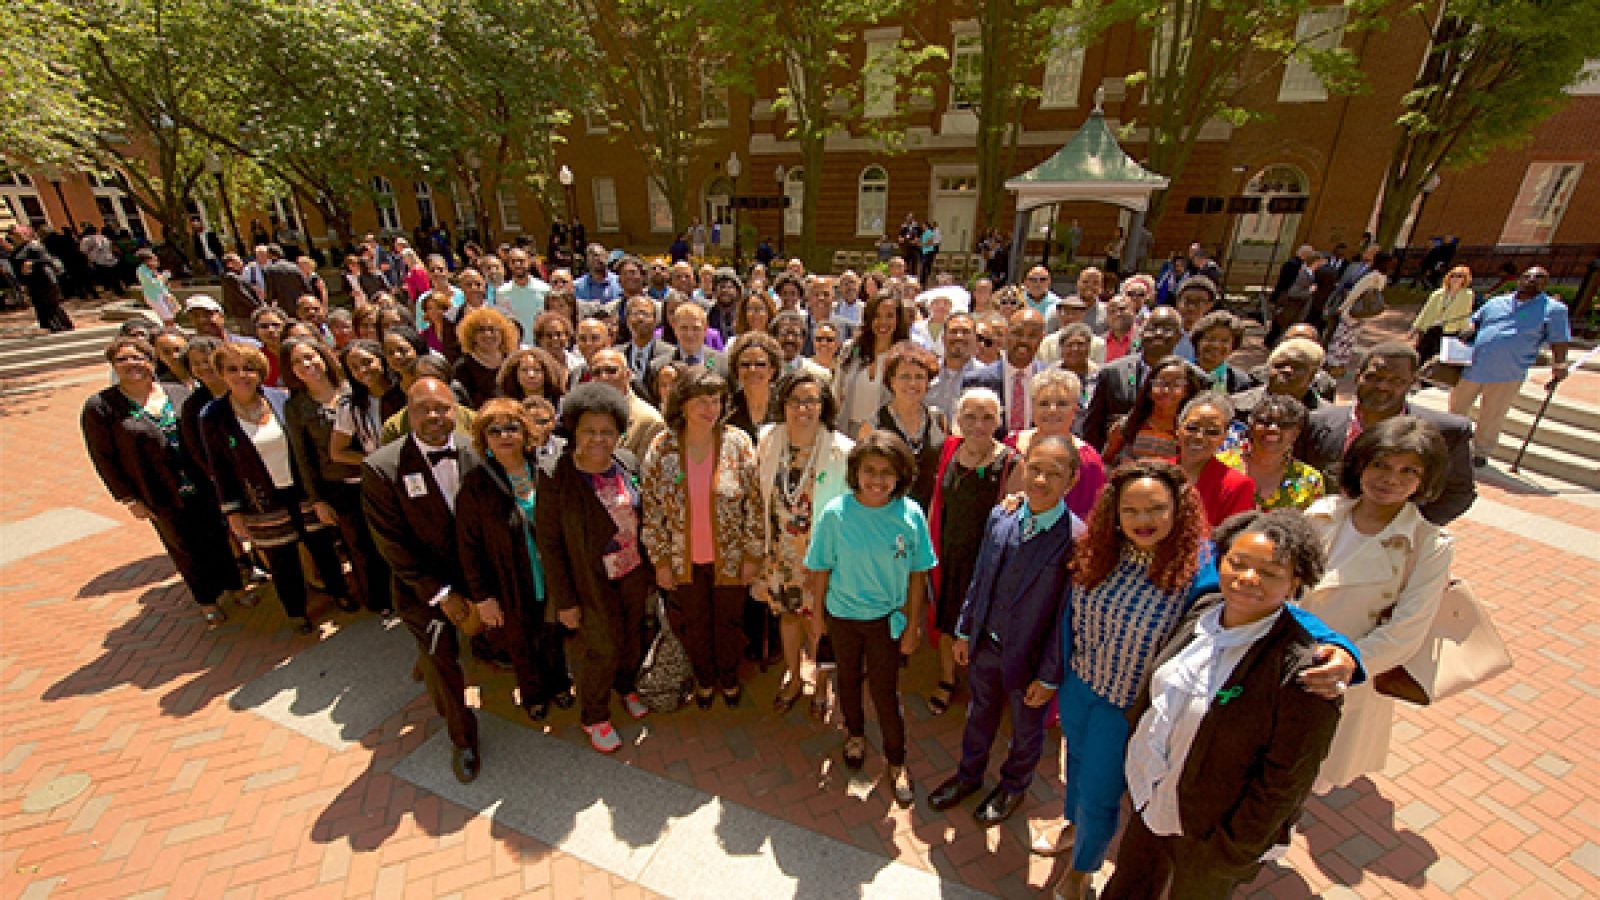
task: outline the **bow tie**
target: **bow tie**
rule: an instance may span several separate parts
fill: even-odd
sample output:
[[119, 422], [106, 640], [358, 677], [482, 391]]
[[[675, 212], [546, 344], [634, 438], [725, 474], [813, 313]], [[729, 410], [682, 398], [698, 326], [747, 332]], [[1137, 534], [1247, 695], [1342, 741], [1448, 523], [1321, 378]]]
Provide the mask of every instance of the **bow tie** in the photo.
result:
[[424, 455], [428, 462], [430, 467], [438, 465], [442, 460], [458, 460], [458, 451], [452, 447], [447, 448], [436, 450], [428, 450], [424, 451]]

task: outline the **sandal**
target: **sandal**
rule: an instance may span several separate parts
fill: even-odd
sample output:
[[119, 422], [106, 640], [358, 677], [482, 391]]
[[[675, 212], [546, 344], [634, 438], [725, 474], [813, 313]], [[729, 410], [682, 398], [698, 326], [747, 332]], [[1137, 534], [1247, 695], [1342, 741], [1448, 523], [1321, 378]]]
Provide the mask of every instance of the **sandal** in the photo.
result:
[[203, 617], [208, 626], [215, 627], [220, 625], [227, 620], [226, 613], [218, 606], [206, 606], [203, 611]]
[[938, 693], [931, 694], [926, 701], [929, 708], [935, 716], [943, 715], [950, 708], [954, 693], [957, 689], [957, 685], [949, 681], [940, 681], [937, 686]]
[[[773, 710], [780, 715], [786, 715], [804, 693], [804, 681], [796, 678], [792, 683], [780, 691], [773, 701]], [[793, 688], [792, 693], [788, 688]]]

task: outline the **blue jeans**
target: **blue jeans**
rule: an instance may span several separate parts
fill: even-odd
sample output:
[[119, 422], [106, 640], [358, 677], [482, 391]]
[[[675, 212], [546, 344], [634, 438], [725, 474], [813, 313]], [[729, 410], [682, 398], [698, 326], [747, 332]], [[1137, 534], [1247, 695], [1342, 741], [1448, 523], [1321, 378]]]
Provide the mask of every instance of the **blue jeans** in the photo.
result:
[[1064, 817], [1076, 826], [1071, 868], [1081, 872], [1096, 872], [1102, 865], [1118, 828], [1121, 799], [1126, 790], [1124, 760], [1130, 730], [1124, 708], [1102, 698], [1070, 671], [1059, 694], [1060, 722], [1067, 755], [1066, 788]]

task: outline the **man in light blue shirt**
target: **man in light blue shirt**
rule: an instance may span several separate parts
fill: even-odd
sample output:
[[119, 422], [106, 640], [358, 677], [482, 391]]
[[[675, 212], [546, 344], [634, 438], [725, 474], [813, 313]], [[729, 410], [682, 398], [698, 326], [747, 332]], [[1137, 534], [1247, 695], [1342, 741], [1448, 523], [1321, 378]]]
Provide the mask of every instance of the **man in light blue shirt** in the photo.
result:
[[1475, 401], [1481, 399], [1473, 440], [1475, 466], [1483, 467], [1496, 445], [1507, 413], [1542, 345], [1549, 345], [1552, 362], [1551, 385], [1564, 379], [1568, 373], [1566, 358], [1571, 337], [1567, 306], [1544, 292], [1550, 276], [1544, 268], [1536, 266], [1523, 272], [1515, 292], [1490, 299], [1474, 314], [1459, 339], [1472, 345], [1472, 360], [1450, 394], [1449, 412], [1469, 416]]
[[550, 285], [531, 274], [531, 260], [527, 252], [520, 248], [513, 248], [507, 254], [507, 262], [512, 278], [499, 287], [496, 293], [496, 305], [510, 316], [521, 327], [522, 343], [532, 345], [533, 321], [545, 310], [546, 298], [550, 290]]
[[1048, 269], [1042, 266], [1035, 266], [1028, 271], [1024, 279], [1025, 303], [1043, 316], [1047, 324], [1047, 329], [1056, 305], [1061, 300], [1051, 289], [1051, 275]]
[[574, 289], [577, 299], [581, 301], [608, 302], [620, 299], [623, 295], [620, 283], [616, 275], [607, 269], [607, 253], [605, 248], [598, 244], [590, 244], [586, 251], [588, 272], [574, 281]]

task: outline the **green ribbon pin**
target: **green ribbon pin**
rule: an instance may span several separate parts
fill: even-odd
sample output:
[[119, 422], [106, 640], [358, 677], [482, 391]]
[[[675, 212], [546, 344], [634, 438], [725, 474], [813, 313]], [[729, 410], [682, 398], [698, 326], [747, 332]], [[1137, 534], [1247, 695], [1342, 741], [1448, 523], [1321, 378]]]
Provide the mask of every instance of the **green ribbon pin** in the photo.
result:
[[1242, 686], [1237, 685], [1218, 691], [1216, 696], [1218, 704], [1224, 706], [1229, 702], [1241, 696], [1243, 692]]

